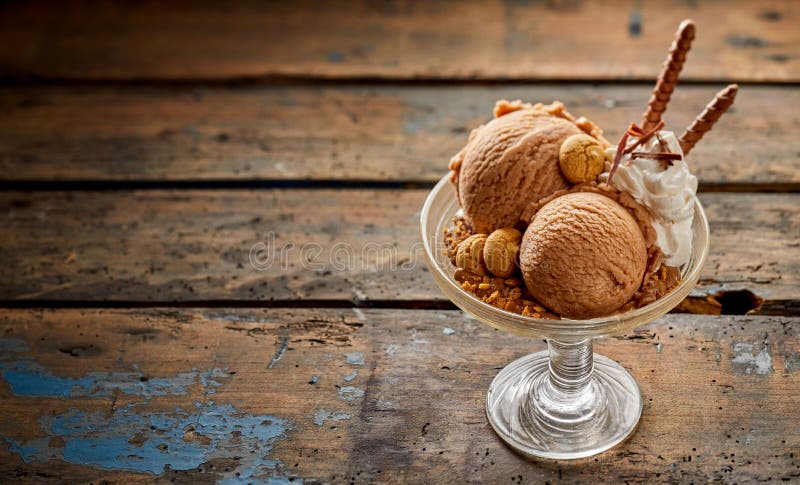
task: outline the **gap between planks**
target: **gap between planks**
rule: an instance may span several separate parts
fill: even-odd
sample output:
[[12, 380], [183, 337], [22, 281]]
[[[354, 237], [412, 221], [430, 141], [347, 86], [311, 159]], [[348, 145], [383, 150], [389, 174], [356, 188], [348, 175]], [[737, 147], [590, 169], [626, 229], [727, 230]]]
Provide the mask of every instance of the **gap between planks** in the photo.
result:
[[[274, 309], [298, 308], [303, 309], [398, 309], [438, 311], [445, 310], [459, 310], [453, 303], [445, 300], [362, 300], [358, 301], [327, 299], [283, 300], [203, 300], [169, 301], [116, 300], [108, 301], [82, 300], [0, 300], [0, 309], [129, 309], [210, 308]], [[746, 290], [724, 290], [708, 296], [689, 296], [669, 313], [678, 314], [715, 315], [754, 315], [795, 316], [800, 315], [800, 302], [794, 301], [763, 302], [758, 296]]]
[[[316, 74], [292, 76], [286, 75], [269, 75], [216, 78], [193, 77], [189, 79], [175, 79], [152, 77], [137, 77], [118, 79], [98, 79], [84, 78], [80, 79], [51, 77], [0, 78], [0, 87], [47, 87], [128, 88], [145, 87], [168, 88], [241, 88], [276, 87], [428, 87], [459, 86], [494, 87], [529, 85], [549, 85], [565, 83], [583, 86], [612, 86], [617, 85], [641, 87], [654, 87], [657, 74], [655, 70], [652, 77], [635, 79], [625, 78], [524, 77], [506, 78], [433, 77], [425, 76], [406, 77], [402, 76], [325, 76]], [[709, 77], [693, 79], [681, 80], [679, 86], [718, 86], [734, 82], [741, 86], [750, 87], [772, 87], [789, 88], [800, 87], [800, 79], [758, 81], [743, 79], [721, 80]]]
[[[154, 190], [246, 190], [338, 189], [345, 190], [358, 189], [381, 190], [411, 190], [432, 189], [437, 182], [416, 179], [396, 180], [323, 179], [319, 180], [299, 179], [210, 179], [206, 180], [187, 179], [181, 180], [42, 180], [0, 181], [0, 191], [38, 191], [42, 192], [63, 191], [105, 191]], [[708, 193], [716, 192], [723, 193], [800, 193], [800, 182], [751, 183], [731, 182], [704, 182], [700, 181], [697, 192]]]

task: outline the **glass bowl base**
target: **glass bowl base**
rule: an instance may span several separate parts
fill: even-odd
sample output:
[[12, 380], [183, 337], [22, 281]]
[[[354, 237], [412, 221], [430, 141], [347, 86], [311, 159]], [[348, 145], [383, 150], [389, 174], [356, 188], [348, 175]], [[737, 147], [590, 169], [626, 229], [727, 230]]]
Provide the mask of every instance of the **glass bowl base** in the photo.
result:
[[550, 352], [544, 351], [525, 356], [513, 362], [500, 371], [493, 381], [487, 395], [486, 410], [489, 421], [496, 432], [506, 443], [518, 452], [529, 457], [566, 460], [590, 457], [605, 451], [622, 442], [633, 433], [639, 421], [642, 410], [642, 398], [636, 381], [621, 365], [604, 356], [593, 354], [593, 370], [589, 382], [580, 389], [565, 393], [554, 390], [550, 383]]

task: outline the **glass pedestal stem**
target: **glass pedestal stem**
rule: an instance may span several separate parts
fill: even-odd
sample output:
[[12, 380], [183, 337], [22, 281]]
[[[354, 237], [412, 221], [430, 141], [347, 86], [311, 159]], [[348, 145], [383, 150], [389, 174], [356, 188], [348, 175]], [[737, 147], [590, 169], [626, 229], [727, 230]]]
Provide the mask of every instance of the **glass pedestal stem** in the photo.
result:
[[566, 396], [580, 394], [589, 385], [594, 365], [592, 343], [591, 338], [579, 341], [566, 343], [548, 339], [548, 348], [550, 357], [548, 386], [554, 391]]
[[597, 426], [596, 417], [605, 410], [605, 395], [593, 379], [594, 362], [591, 338], [567, 343], [548, 339], [548, 350], [549, 356], [548, 373], [532, 387], [526, 412], [530, 422], [536, 422], [538, 426], [544, 426], [548, 432], [572, 434], [585, 431], [588, 426]]

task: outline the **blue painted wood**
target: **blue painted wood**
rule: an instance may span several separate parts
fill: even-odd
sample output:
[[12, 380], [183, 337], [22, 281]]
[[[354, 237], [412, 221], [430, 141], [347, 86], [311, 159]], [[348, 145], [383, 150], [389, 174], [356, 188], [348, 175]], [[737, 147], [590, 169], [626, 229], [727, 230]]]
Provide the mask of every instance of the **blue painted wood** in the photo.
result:
[[[32, 357], [25, 341], [18, 338], [0, 338], [0, 376], [14, 396], [26, 398], [46, 398], [78, 401], [83, 398], [108, 399], [119, 393], [129, 396], [131, 401], [109, 413], [85, 411], [79, 407], [70, 407], [67, 412], [52, 416], [43, 414], [38, 420], [43, 437], [19, 440], [0, 434], [0, 439], [26, 463], [58, 460], [110, 470], [122, 470], [160, 475], [167, 470], [192, 470], [211, 460], [221, 458], [238, 458], [238, 466], [225, 474], [225, 482], [248, 481], [274, 469], [279, 462], [269, 457], [274, 441], [286, 438], [286, 430], [292, 426], [290, 421], [273, 415], [255, 415], [242, 412], [230, 404], [219, 404], [204, 399], [231, 378], [225, 369], [215, 368], [205, 371], [192, 370], [161, 378], [147, 378], [140, 371], [120, 372], [91, 372], [78, 378], [59, 376]], [[199, 386], [201, 401], [195, 401], [190, 409], [177, 408], [170, 412], [154, 412], [147, 407], [155, 397], [185, 395], [192, 386]]]

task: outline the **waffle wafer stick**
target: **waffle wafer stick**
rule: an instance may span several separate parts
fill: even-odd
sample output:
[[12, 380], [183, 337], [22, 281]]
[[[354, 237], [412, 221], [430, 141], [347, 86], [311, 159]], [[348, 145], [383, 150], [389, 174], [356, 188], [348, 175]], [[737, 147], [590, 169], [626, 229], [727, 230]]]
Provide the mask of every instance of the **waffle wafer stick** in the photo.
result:
[[689, 153], [696, 143], [703, 137], [706, 132], [710, 131], [715, 123], [730, 107], [733, 103], [738, 91], [738, 84], [732, 84], [717, 93], [712, 101], [708, 104], [700, 115], [696, 117], [692, 123], [680, 137], [679, 142], [685, 156]]
[[678, 81], [678, 76], [681, 71], [692, 42], [695, 36], [695, 23], [691, 20], [687, 19], [680, 24], [677, 30], [666, 61], [649, 100], [647, 111], [643, 114], [642, 129], [647, 132], [660, 121]]

